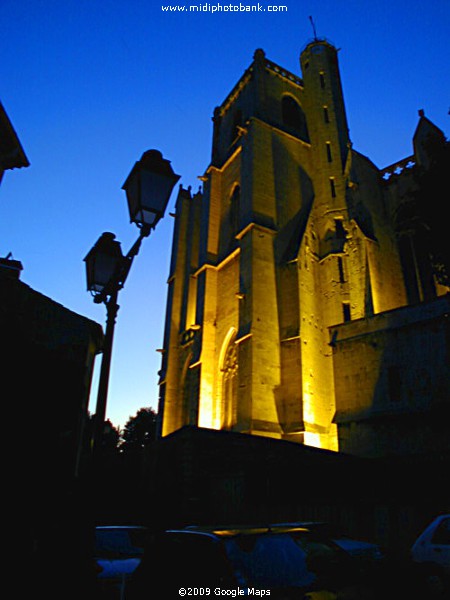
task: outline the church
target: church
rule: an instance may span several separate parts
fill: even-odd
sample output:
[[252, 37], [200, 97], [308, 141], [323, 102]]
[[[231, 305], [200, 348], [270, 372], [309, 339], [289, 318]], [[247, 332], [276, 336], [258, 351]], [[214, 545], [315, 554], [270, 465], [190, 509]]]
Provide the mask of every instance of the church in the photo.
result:
[[253, 61], [221, 104], [214, 109], [212, 153], [198, 192], [180, 187], [176, 203], [160, 382], [159, 419], [162, 438], [186, 426], [266, 437], [359, 457], [386, 457], [450, 452], [450, 281], [436, 254], [424, 214], [426, 207], [421, 181], [449, 145], [444, 134], [420, 109], [410, 155], [382, 170], [353, 146], [350, 136], [336, 49], [328, 40], [315, 38], [300, 53], [301, 78], [271, 61], [260, 48], [255, 51]]

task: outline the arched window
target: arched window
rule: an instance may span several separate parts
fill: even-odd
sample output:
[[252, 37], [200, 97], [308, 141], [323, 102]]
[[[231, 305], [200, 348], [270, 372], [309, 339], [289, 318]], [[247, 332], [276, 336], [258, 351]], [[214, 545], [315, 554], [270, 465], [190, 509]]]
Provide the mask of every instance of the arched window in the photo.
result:
[[309, 135], [307, 127], [306, 118], [302, 109], [298, 102], [290, 95], [286, 95], [282, 97], [282, 117], [283, 123], [289, 131], [300, 137], [300, 139], [309, 143]]
[[232, 330], [231, 334], [228, 338], [223, 356], [221, 369], [222, 379], [222, 429], [232, 429], [237, 422], [237, 398], [238, 354], [237, 344], [235, 343], [236, 331]]

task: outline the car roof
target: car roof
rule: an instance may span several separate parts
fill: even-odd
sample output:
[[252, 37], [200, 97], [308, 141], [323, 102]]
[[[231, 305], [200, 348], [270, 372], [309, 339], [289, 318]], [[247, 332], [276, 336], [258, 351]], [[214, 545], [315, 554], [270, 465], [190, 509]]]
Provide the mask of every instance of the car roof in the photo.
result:
[[95, 527], [98, 530], [103, 530], [105, 529], [112, 530], [110, 529], [119, 530], [142, 529], [143, 530], [148, 528], [146, 526], [138, 525], [100, 525]]
[[245, 535], [256, 535], [274, 533], [292, 533], [296, 532], [311, 533], [313, 529], [292, 523], [281, 523], [279, 524], [247, 524], [205, 525], [192, 525], [177, 529], [169, 529], [168, 532], [173, 533], [193, 533], [214, 535], [220, 538], [227, 538]]

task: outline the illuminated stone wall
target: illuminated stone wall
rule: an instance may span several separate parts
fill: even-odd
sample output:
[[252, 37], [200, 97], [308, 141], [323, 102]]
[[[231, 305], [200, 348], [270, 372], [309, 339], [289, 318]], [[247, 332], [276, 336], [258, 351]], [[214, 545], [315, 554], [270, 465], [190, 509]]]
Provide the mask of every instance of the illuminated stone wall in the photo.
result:
[[375, 315], [368, 323], [365, 319], [358, 319], [349, 324], [336, 327], [336, 340], [333, 352], [337, 410], [335, 420], [339, 425], [340, 451], [369, 457], [396, 456], [433, 452], [436, 456], [448, 454], [450, 441], [450, 364], [448, 351], [450, 336], [450, 295], [446, 294], [424, 305], [420, 304], [406, 309], [401, 308]]

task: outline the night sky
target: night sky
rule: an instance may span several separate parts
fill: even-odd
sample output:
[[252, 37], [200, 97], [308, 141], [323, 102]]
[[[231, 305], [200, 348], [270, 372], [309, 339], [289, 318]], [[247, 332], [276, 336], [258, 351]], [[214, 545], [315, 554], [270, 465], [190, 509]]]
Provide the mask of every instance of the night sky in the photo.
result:
[[[230, 2], [199, 3], [205, 11], [162, 11], [170, 4], [145, 1], [1, 0], [2, 32], [0, 39], [0, 98], [32, 166], [6, 172], [0, 190], [0, 256], [11, 255], [23, 263], [22, 281], [70, 309], [105, 326], [106, 307], [95, 304], [86, 289], [84, 257], [103, 231], [115, 232], [125, 254], [137, 237], [137, 228], [129, 222], [125, 194], [121, 188], [135, 161], [148, 149], [157, 148], [169, 159], [183, 186], [197, 189], [211, 158], [212, 112], [219, 105], [251, 62], [256, 48], [263, 48], [267, 58], [300, 76], [299, 53], [314, 35], [309, 16], [313, 17], [318, 37], [324, 37], [340, 49], [339, 60], [351, 140], [355, 149], [369, 157], [380, 169], [412, 154], [412, 140], [420, 108], [448, 137], [450, 100], [450, 2], [446, 0], [417, 1], [291, 0], [274, 5], [287, 7], [287, 11], [268, 12], [268, 1], [259, 2], [260, 12], [211, 11], [220, 4], [229, 7]], [[143, 243], [120, 297], [111, 371], [107, 418], [120, 427], [143, 406], [157, 407], [160, 355], [156, 350], [162, 347], [167, 280], [170, 256], [175, 188], [165, 218]], [[95, 404], [97, 374], [92, 387], [91, 411]], [[232, 0], [233, 6], [259, 4]]]

